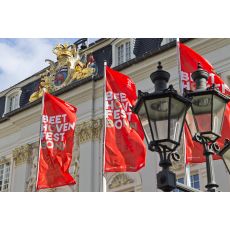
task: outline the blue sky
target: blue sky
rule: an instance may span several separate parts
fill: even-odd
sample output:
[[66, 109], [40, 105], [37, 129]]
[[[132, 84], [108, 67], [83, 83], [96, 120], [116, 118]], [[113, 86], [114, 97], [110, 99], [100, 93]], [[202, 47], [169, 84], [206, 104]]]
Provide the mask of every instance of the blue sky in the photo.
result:
[[[48, 65], [45, 63], [45, 59], [56, 60], [56, 56], [52, 53], [52, 49], [59, 43], [66, 43], [71, 44], [75, 42], [78, 38], [31, 38], [21, 38], [17, 39], [5, 38], [0, 38], [0, 92], [19, 82], [24, 79], [29, 77]], [[89, 39], [89, 42], [92, 42], [96, 40], [94, 37], [93, 39]]]

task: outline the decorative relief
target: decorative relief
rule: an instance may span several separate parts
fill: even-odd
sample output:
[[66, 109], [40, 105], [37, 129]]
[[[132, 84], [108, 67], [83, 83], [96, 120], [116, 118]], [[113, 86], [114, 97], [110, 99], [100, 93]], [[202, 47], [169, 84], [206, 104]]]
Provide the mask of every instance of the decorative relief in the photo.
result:
[[0, 159], [0, 164], [4, 164], [8, 162], [9, 162], [9, 158], [8, 160], [5, 156], [2, 156]]
[[32, 147], [31, 160], [31, 164], [29, 176], [27, 180], [26, 181], [26, 191], [29, 192], [36, 191], [36, 180], [37, 174], [38, 158], [38, 151], [39, 145], [37, 141], [36, 143], [32, 144], [31, 149]]
[[31, 145], [27, 144], [22, 146], [21, 146], [14, 149], [13, 152], [13, 158], [15, 162], [15, 164], [16, 166], [25, 162], [27, 162], [31, 160], [31, 152], [32, 150]]
[[123, 173], [120, 173], [114, 177], [109, 185], [108, 184], [109, 189], [112, 189], [117, 188], [121, 186], [129, 184], [133, 184], [134, 183], [134, 179], [130, 178], [127, 174]]
[[72, 82], [76, 80], [80, 80], [86, 78], [90, 76], [96, 76], [98, 73], [98, 69], [92, 54], [87, 54], [85, 53], [80, 55], [78, 49], [76, 45], [59, 44], [53, 49], [53, 53], [57, 56], [57, 62], [48, 59], [44, 60], [50, 64], [47, 70], [40, 75], [40, 83], [34, 93], [30, 97], [29, 101], [32, 102], [40, 98], [43, 94], [43, 89], [50, 93], [51, 93], [70, 84]]
[[49, 188], [47, 189], [42, 189], [38, 191], [40, 192], [56, 192], [57, 190], [57, 188]]
[[75, 150], [77, 150], [73, 152], [73, 156], [74, 166], [73, 178], [76, 180], [76, 184], [73, 187], [73, 191], [79, 192], [79, 177], [80, 161], [80, 139], [78, 135], [76, 135], [75, 140]]
[[87, 121], [77, 125], [76, 128], [76, 133], [79, 137], [79, 140], [80, 144], [92, 140], [100, 139], [102, 129], [103, 125], [102, 118], [99, 118], [101, 119]]

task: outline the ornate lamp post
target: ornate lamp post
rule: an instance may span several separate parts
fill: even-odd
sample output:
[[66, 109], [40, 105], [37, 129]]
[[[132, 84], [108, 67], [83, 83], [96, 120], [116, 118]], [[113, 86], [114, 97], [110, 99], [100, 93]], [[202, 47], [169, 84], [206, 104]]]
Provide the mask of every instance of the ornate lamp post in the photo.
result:
[[213, 164], [212, 155], [220, 151], [220, 149], [216, 142], [216, 141], [221, 135], [222, 127], [226, 105], [229, 102], [230, 98], [226, 96], [221, 93], [214, 87], [207, 88], [208, 73], [198, 64], [198, 70], [192, 73], [192, 77], [196, 84], [196, 89], [194, 92], [186, 93], [186, 97], [192, 101], [191, 111], [190, 109], [188, 113], [186, 119], [190, 132], [194, 140], [198, 142], [203, 145], [204, 153], [206, 160], [207, 178], [208, 182], [206, 186], [207, 191], [214, 192], [219, 187], [216, 183], [213, 168]]
[[148, 145], [149, 150], [158, 152], [160, 157], [160, 161], [159, 165], [163, 168], [157, 175], [157, 182], [158, 188], [164, 191], [170, 191], [176, 188], [176, 174], [168, 169], [172, 164], [170, 159], [179, 160], [179, 155], [175, 151], [179, 145], [184, 124], [186, 114], [192, 103], [187, 99], [177, 94], [177, 92], [171, 84], [167, 89], [167, 83], [170, 77], [170, 74], [162, 69], [160, 61], [158, 64], [158, 70], [152, 73], [150, 77], [155, 86], [155, 92], [151, 93], [138, 91], [138, 100], [133, 110], [138, 115], [142, 125]]

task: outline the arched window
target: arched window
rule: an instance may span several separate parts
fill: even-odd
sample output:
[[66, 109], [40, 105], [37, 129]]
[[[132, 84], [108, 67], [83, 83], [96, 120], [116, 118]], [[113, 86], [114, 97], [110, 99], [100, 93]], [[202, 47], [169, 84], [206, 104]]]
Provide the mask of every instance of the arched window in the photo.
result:
[[106, 173], [107, 189], [108, 192], [137, 192], [142, 191], [142, 185], [141, 174], [137, 172], [135, 173], [129, 173], [125, 172], [127, 173]]

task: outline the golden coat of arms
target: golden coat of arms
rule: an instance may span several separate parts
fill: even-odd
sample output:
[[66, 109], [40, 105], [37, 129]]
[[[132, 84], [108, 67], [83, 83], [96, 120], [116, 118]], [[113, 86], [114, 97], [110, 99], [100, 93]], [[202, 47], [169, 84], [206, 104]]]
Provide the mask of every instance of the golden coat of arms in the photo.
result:
[[45, 61], [49, 63], [49, 67], [44, 73], [40, 74], [40, 83], [37, 90], [31, 95], [29, 101], [32, 102], [40, 98], [43, 94], [43, 89], [45, 88], [47, 92], [51, 93], [64, 87], [74, 81], [86, 78], [93, 75], [97, 75], [98, 70], [92, 54], [85, 54], [80, 55], [78, 49], [75, 45], [59, 44], [53, 49], [53, 53], [57, 56], [57, 62], [50, 60], [46, 59]]

